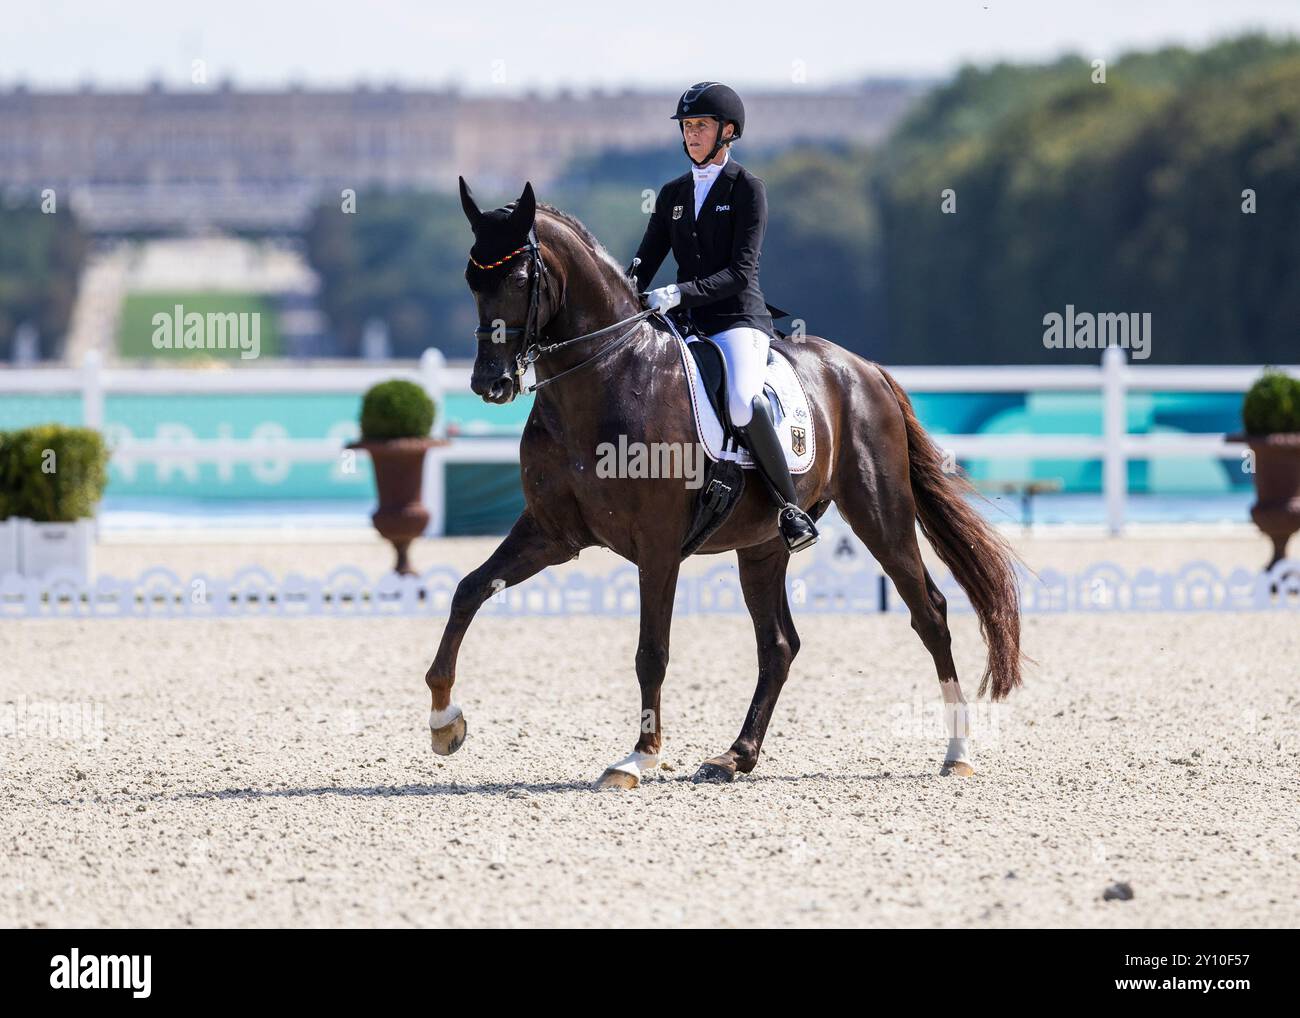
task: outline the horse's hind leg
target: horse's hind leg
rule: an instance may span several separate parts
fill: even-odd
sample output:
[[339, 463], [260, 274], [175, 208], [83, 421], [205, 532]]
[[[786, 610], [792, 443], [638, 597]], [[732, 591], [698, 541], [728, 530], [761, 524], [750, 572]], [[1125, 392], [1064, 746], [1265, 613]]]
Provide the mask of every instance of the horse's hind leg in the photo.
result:
[[549, 566], [572, 559], [576, 553], [573, 547], [545, 533], [530, 514], [526, 512], [516, 522], [510, 532], [486, 562], [461, 580], [453, 597], [449, 616], [436, 656], [425, 677], [432, 695], [432, 709], [429, 722], [434, 752], [444, 756], [454, 753], [464, 741], [466, 729], [463, 713], [450, 700], [459, 648], [466, 631], [478, 610], [492, 595], [523, 581]]
[[779, 539], [755, 548], [741, 549], [738, 554], [741, 585], [753, 622], [758, 646], [759, 676], [755, 692], [739, 736], [728, 751], [703, 763], [694, 777], [694, 781], [732, 781], [737, 773], [749, 773], [756, 766], [764, 737], [778, 698], [800, 644], [789, 608], [784, 582], [790, 554]]
[[[916, 513], [905, 462], [899, 476], [877, 477], [878, 483], [843, 493], [836, 503], [840, 511], [892, 581], [911, 612], [911, 624], [933, 658], [943, 698], [948, 744], [941, 775], [973, 776], [969, 747], [969, 718], [967, 704], [960, 687], [951, 651], [951, 636], [947, 620], [946, 600], [925, 569], [916, 535]], [[881, 464], [876, 465], [876, 474], [886, 473]]]
[[946, 657], [951, 669], [951, 681], [946, 681], [943, 677], [944, 672], [940, 669], [940, 683], [944, 706], [944, 717], [945, 729], [949, 739], [942, 770], [942, 775], [972, 776], [974, 771], [969, 748], [969, 732], [970, 724], [969, 709], [961, 689], [951, 657], [951, 639], [947, 621], [946, 599], [940, 591], [927, 570], [922, 567], [927, 595], [942, 624]]

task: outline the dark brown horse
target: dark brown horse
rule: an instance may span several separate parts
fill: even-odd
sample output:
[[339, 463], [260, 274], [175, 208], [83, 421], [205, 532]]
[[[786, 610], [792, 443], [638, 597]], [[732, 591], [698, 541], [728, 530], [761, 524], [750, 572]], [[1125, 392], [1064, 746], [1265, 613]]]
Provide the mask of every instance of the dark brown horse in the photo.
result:
[[[531, 186], [510, 206], [482, 213], [461, 180], [462, 202], [475, 236], [467, 276], [482, 323], [470, 387], [489, 403], [505, 403], [517, 396], [532, 349], [539, 391], [522, 435], [520, 454], [526, 509], [488, 561], [459, 582], [435, 659], [425, 677], [432, 694], [430, 725], [434, 752], [450, 755], [465, 741], [465, 719], [451, 699], [460, 644], [477, 610], [492, 594], [596, 545], [613, 550], [639, 568], [640, 630], [635, 662], [644, 719], [631, 754], [603, 772], [599, 786], [632, 788], [656, 761], [662, 737], [661, 690], [669, 657], [669, 634], [681, 550], [699, 494], [680, 479], [597, 476], [597, 446], [610, 442], [678, 443], [682, 449], [697, 442], [679, 350], [661, 325], [645, 318], [630, 279], [581, 223], [555, 208], [536, 204]], [[826, 340], [812, 336], [774, 345], [792, 361], [812, 401], [816, 462], [796, 480], [800, 504], [816, 518], [833, 502], [891, 579], [911, 612], [911, 622], [934, 661], [951, 728], [942, 774], [973, 774], [966, 741], [966, 708], [951, 653], [945, 599], [923, 565], [915, 530], [918, 525], [969, 596], [989, 650], [980, 692], [1001, 700], [1020, 682], [1019, 596], [1009, 548], [965, 500], [966, 482], [944, 471], [942, 456], [917, 421], [907, 395], [882, 368]], [[785, 592], [788, 553], [779, 537], [771, 501], [758, 484], [750, 484], [729, 519], [699, 548], [703, 553], [737, 552], [742, 591], [756, 631], [759, 662], [757, 687], [735, 744], [700, 767], [695, 780], [729, 780], [754, 768], [780, 692], [800, 645]]]

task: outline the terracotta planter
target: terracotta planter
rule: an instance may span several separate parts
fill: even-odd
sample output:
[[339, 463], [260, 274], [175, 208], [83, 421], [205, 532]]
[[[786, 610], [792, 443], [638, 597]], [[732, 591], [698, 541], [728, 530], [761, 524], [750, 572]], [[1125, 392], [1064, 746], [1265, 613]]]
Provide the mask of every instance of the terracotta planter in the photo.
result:
[[448, 443], [444, 440], [425, 438], [405, 438], [372, 441], [364, 440], [352, 443], [347, 448], [364, 450], [370, 454], [373, 462], [379, 504], [371, 520], [376, 529], [394, 547], [396, 554], [395, 571], [403, 575], [415, 575], [415, 570], [410, 566], [408, 553], [411, 542], [423, 533], [431, 516], [422, 501], [423, 466], [427, 449]]
[[1268, 568], [1285, 558], [1288, 541], [1300, 528], [1300, 433], [1279, 433], [1267, 435], [1234, 435], [1230, 440], [1245, 442], [1255, 454], [1255, 472], [1253, 476], [1257, 499], [1251, 510], [1252, 519], [1260, 530], [1273, 541], [1274, 552]]

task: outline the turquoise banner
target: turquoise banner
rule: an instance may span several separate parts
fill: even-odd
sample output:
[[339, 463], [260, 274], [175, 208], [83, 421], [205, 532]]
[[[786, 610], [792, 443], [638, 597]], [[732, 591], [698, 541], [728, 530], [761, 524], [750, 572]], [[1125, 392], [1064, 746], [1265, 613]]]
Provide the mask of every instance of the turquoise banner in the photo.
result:
[[[282, 394], [234, 395], [109, 395], [105, 403], [105, 431], [111, 441], [129, 437], [182, 444], [188, 439], [298, 438], [337, 439], [340, 445], [356, 437], [360, 397], [354, 394]], [[372, 494], [369, 459], [359, 456], [355, 473], [345, 473], [337, 463], [295, 464], [274, 460], [250, 464], [195, 464], [181, 456], [169, 463], [112, 464], [108, 495], [247, 500], [358, 500]], [[944, 434], [1102, 434], [1102, 407], [1099, 393], [919, 393], [912, 397], [921, 420], [940, 441]], [[1240, 429], [1240, 396], [1231, 394], [1129, 392], [1127, 402], [1128, 428], [1133, 434], [1234, 432]], [[1251, 481], [1237, 460], [1160, 459], [1128, 465], [1131, 493], [1206, 495], [1248, 490]], [[1101, 491], [1101, 462], [981, 458], [964, 464], [978, 482], [1059, 481], [1064, 494], [1083, 494]], [[449, 395], [441, 408], [451, 432], [469, 442], [476, 436], [519, 435], [532, 403], [523, 399], [505, 407], [489, 407], [470, 393]], [[0, 401], [0, 430], [47, 422], [82, 424], [80, 397], [72, 396], [10, 396]], [[461, 476], [448, 490], [471, 518], [473, 504], [519, 505], [517, 467], [482, 471], [473, 482], [486, 487], [471, 499], [465, 492], [470, 476]]]

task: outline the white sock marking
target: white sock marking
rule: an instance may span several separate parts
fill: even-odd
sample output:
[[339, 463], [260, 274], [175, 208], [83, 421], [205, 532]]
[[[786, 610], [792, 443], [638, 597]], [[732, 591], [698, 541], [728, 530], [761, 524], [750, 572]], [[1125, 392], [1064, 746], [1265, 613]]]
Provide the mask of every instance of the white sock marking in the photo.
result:
[[658, 764], [658, 757], [654, 754], [648, 754], [634, 751], [626, 757], [612, 765], [608, 769], [622, 772], [639, 778], [643, 772], [654, 769]]

